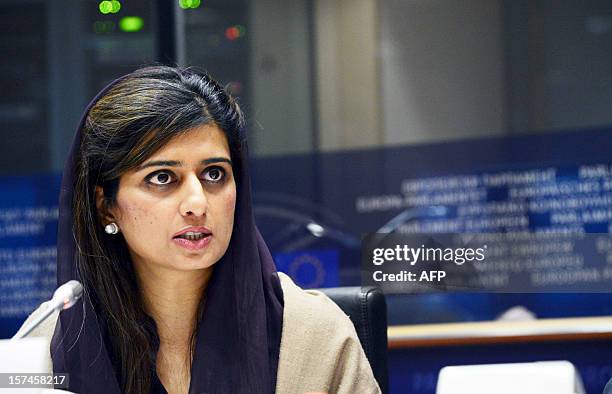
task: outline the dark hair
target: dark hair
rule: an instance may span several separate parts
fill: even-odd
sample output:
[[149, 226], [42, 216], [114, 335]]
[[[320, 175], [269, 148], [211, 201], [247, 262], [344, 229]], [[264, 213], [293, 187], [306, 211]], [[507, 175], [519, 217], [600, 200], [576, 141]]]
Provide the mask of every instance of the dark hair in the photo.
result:
[[[104, 234], [96, 206], [95, 186], [103, 186], [105, 205], [115, 205], [120, 176], [143, 162], [177, 135], [200, 125], [217, 125], [227, 136], [234, 167], [238, 159], [244, 125], [244, 117], [236, 101], [215, 81], [205, 73], [189, 69], [155, 66], [137, 70], [117, 82], [92, 107], [86, 117], [79, 154], [77, 158], [73, 202], [73, 229], [77, 247], [77, 270], [107, 335], [116, 371], [123, 393], [149, 393], [159, 343], [154, 322], [145, 312], [127, 246], [123, 237], [109, 237]], [[195, 330], [192, 339], [192, 353], [193, 349]]]

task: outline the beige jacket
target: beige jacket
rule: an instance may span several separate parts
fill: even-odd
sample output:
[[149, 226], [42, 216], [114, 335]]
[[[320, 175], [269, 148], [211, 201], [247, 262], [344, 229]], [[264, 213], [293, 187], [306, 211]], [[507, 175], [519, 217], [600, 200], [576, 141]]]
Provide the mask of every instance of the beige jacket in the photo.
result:
[[[334, 302], [320, 292], [300, 289], [286, 274], [279, 273], [284, 296], [284, 311], [276, 390], [278, 394], [329, 393], [357, 393], [362, 394], [381, 393], [351, 321]], [[58, 314], [56, 313], [29, 335], [46, 337], [50, 341], [53, 335]], [[42, 310], [42, 306], [29, 316], [26, 322], [33, 318]], [[50, 355], [47, 363], [51, 365]]]

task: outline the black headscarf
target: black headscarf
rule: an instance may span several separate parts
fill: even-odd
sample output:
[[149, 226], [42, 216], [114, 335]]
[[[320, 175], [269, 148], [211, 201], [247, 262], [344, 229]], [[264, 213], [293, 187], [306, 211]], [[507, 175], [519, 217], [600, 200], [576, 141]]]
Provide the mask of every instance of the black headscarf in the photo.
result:
[[[206, 309], [197, 329], [191, 372], [190, 393], [273, 393], [275, 389], [280, 345], [284, 301], [279, 279], [270, 253], [254, 223], [252, 207], [246, 138], [242, 134], [240, 154], [233, 164], [234, 171], [238, 176], [234, 227], [229, 247], [222, 259], [216, 263], [206, 291]], [[68, 390], [80, 393], [121, 393], [120, 385], [104, 335], [105, 330], [91, 300], [85, 297], [78, 304], [61, 313], [52, 341], [51, 350], [54, 372], [71, 374]], [[84, 125], [90, 109], [105, 93], [129, 74], [114, 81], [101, 91], [86, 108], [75, 135], [64, 169], [60, 193], [57, 265], [58, 285], [73, 279], [78, 279], [76, 261], [77, 249], [73, 232], [73, 214], [72, 207], [76, 168]]]

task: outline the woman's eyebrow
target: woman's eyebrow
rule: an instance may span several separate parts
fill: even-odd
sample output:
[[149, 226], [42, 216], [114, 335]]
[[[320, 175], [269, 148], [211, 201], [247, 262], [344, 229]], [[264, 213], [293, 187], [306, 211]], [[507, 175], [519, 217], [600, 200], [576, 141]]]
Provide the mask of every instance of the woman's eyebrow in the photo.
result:
[[213, 157], [215, 158], [211, 158], [204, 160], [201, 161], [201, 164], [206, 165], [221, 162], [225, 162], [229, 164], [230, 165], [232, 165], [232, 163], [230, 159], [223, 157]]
[[154, 160], [142, 164], [137, 167], [135, 171], [140, 171], [146, 168], [151, 167], [161, 166], [170, 167], [180, 167], [182, 166], [182, 162], [178, 161], [168, 160]]
[[[136, 171], [140, 171], [146, 168], [151, 167], [161, 166], [170, 167], [182, 167], [183, 163], [181, 161], [167, 160], [155, 160], [144, 163], [137, 167]], [[223, 157], [215, 157], [207, 159], [201, 161], [200, 164], [205, 165], [221, 162], [225, 162], [232, 165], [232, 163], [230, 159]]]

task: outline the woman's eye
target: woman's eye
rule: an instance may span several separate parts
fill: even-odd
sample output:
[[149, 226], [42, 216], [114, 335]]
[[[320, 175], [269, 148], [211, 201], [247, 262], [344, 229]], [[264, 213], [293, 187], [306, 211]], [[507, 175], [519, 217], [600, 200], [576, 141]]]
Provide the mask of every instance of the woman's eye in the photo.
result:
[[208, 182], [217, 183], [222, 181], [224, 177], [225, 173], [224, 169], [220, 167], [212, 167], [204, 171], [204, 180]]
[[150, 175], [147, 180], [150, 183], [156, 185], [166, 185], [172, 182], [172, 177], [169, 173], [165, 172], [158, 172]]

